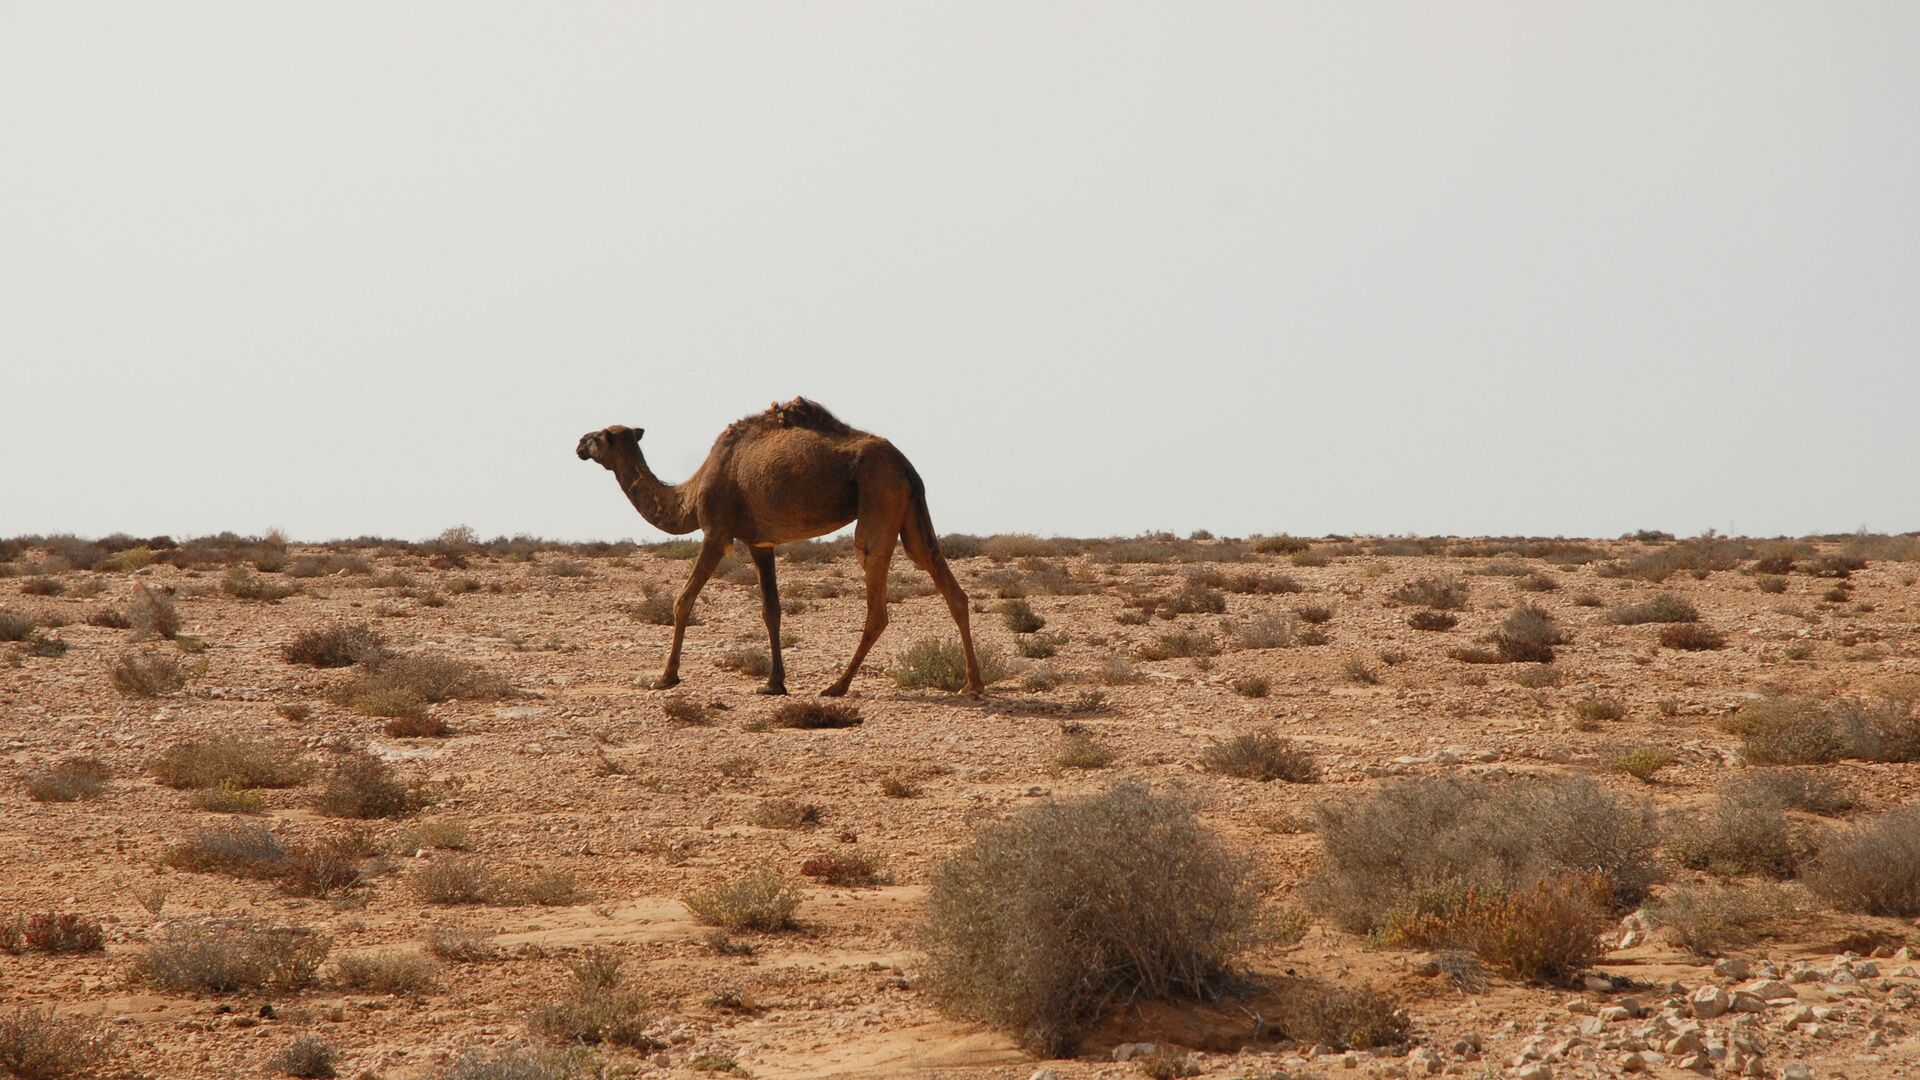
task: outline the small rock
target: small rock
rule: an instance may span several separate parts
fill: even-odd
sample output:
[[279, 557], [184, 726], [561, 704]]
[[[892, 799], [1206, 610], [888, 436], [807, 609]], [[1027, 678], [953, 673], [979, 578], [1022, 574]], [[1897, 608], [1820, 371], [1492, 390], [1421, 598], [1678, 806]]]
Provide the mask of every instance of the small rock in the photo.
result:
[[1746, 961], [1738, 958], [1726, 957], [1716, 961], [1713, 969], [1716, 975], [1735, 980], [1744, 980], [1750, 976], [1751, 970]]
[[1712, 1067], [1711, 1061], [1705, 1053], [1694, 1053], [1681, 1058], [1675, 1063], [1677, 1068], [1690, 1071], [1709, 1072]]
[[1543, 1063], [1535, 1063], [1515, 1070], [1512, 1074], [1515, 1080], [1551, 1080], [1553, 1074], [1551, 1068]]
[[1724, 988], [1717, 986], [1703, 986], [1693, 992], [1688, 999], [1688, 1006], [1693, 1015], [1702, 1019], [1713, 1019], [1729, 1011], [1731, 1001], [1730, 996]]
[[1776, 1000], [1797, 998], [1798, 993], [1789, 983], [1776, 979], [1762, 979], [1742, 986], [1737, 989], [1769, 1001]]
[[1607, 993], [1612, 991], [1614, 987], [1612, 981], [1606, 977], [1595, 975], [1586, 975], [1583, 981], [1584, 988], [1590, 992]]
[[1156, 1052], [1157, 1048], [1156, 1044], [1144, 1042], [1140, 1043], [1124, 1043], [1114, 1047], [1111, 1054], [1112, 1060], [1119, 1062], [1131, 1061], [1136, 1057], [1150, 1056]]
[[1730, 1011], [1738, 1013], [1753, 1013], [1764, 1012], [1767, 1007], [1767, 1002], [1755, 994], [1743, 990], [1735, 992], [1732, 996], [1730, 1004]]
[[1421, 1047], [1416, 1049], [1407, 1056], [1406, 1063], [1407, 1072], [1415, 1076], [1436, 1074], [1442, 1071], [1445, 1063], [1439, 1054], [1427, 1047]]
[[1029, 1076], [1028, 1080], [1060, 1080], [1059, 1074], [1053, 1070], [1046, 1068], [1042, 1068], [1035, 1071]]
[[1645, 1070], [1647, 1066], [1646, 1059], [1638, 1052], [1630, 1052], [1621, 1056], [1617, 1062], [1620, 1069], [1624, 1072], [1633, 1073]]
[[1795, 1062], [1787, 1065], [1782, 1069], [1781, 1080], [1812, 1080], [1812, 1072], [1809, 1066], [1803, 1063]]

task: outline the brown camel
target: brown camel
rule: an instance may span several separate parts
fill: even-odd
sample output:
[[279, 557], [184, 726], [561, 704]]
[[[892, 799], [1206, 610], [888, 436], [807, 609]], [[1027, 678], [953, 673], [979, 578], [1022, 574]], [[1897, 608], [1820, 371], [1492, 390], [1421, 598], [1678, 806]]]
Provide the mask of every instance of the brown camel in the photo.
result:
[[984, 686], [970, 637], [968, 599], [943, 558], [926, 503], [923, 482], [907, 459], [887, 440], [845, 425], [819, 404], [800, 397], [731, 424], [716, 441], [703, 465], [679, 486], [663, 483], [649, 468], [638, 445], [643, 430], [616, 425], [582, 436], [576, 454], [611, 470], [634, 508], [656, 528], [674, 535], [700, 530], [705, 536], [688, 581], [675, 603], [672, 644], [656, 690], [676, 686], [684, 634], [697, 596], [732, 542], [740, 542], [757, 566], [773, 664], [764, 694], [786, 694], [779, 627], [781, 614], [775, 578], [774, 547], [779, 544], [821, 536], [857, 520], [853, 544], [866, 574], [867, 613], [862, 638], [843, 674], [822, 694], [842, 696], [888, 621], [888, 571], [896, 537], [913, 563], [930, 573], [957, 626], [965, 654], [968, 694], [982, 694]]

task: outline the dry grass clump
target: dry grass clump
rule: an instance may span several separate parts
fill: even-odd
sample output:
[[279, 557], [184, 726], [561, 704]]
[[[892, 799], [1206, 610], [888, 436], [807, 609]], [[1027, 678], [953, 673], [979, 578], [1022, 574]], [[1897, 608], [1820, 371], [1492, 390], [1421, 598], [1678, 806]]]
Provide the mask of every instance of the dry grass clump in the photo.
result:
[[1730, 797], [1771, 800], [1789, 809], [1826, 816], [1831, 816], [1858, 808], [1858, 796], [1843, 780], [1809, 769], [1785, 768], [1750, 768], [1723, 788]]
[[340, 755], [328, 773], [317, 799], [317, 806], [321, 812], [331, 816], [366, 820], [402, 816], [418, 809], [428, 801], [424, 792], [403, 782], [390, 764], [370, 754], [360, 752]]
[[1604, 873], [1574, 870], [1517, 887], [1469, 886], [1457, 893], [1431, 892], [1416, 898], [1387, 915], [1379, 934], [1390, 944], [1431, 949], [1462, 949], [1529, 982], [1564, 985], [1607, 954], [1602, 935], [1612, 926], [1613, 884]]
[[1469, 588], [1466, 583], [1453, 576], [1425, 576], [1403, 584], [1395, 589], [1390, 595], [1393, 600], [1403, 604], [1439, 610], [1463, 610], [1466, 606]]
[[278, 874], [287, 856], [286, 846], [265, 826], [252, 823], [229, 823], [196, 830], [167, 851], [161, 860], [167, 865], [187, 871], [227, 874], [238, 877], [268, 879]]
[[771, 867], [763, 867], [738, 877], [717, 882], [683, 897], [681, 901], [700, 923], [733, 932], [748, 931], [775, 932], [794, 927], [794, 916], [802, 900], [801, 888]]
[[822, 821], [823, 811], [817, 804], [807, 803], [792, 799], [781, 798], [765, 801], [756, 809], [754, 823], [761, 828], [792, 830], [814, 827]]
[[230, 789], [287, 788], [305, 783], [313, 774], [313, 766], [289, 745], [271, 741], [222, 736], [176, 743], [161, 752], [148, 766], [157, 782], [176, 789], [226, 788]]
[[772, 658], [770, 652], [764, 648], [742, 647], [728, 650], [716, 662], [721, 669], [736, 672], [752, 677], [764, 678], [770, 675], [772, 670]]
[[322, 668], [347, 667], [357, 663], [368, 664], [378, 663], [388, 655], [383, 637], [367, 623], [339, 623], [331, 626], [302, 632], [283, 648], [283, 656], [288, 662]]
[[572, 875], [564, 871], [542, 871], [524, 875], [505, 875], [494, 871], [479, 859], [467, 857], [427, 860], [408, 878], [408, 889], [422, 903], [441, 905], [497, 905], [528, 904], [552, 906], [570, 903], [578, 896]]
[[654, 1019], [642, 994], [624, 985], [619, 969], [622, 958], [607, 949], [594, 949], [568, 966], [573, 977], [566, 997], [536, 1008], [528, 1018], [528, 1029], [545, 1038], [561, 1043], [587, 1046], [606, 1045], [641, 1050], [651, 1050], [663, 1045], [644, 1033]]
[[177, 661], [165, 655], [152, 653], [138, 654], [129, 652], [121, 655], [109, 672], [113, 686], [124, 696], [148, 698], [163, 696], [180, 690], [186, 684], [186, 675]]
[[1523, 604], [1512, 610], [1492, 635], [1490, 640], [1505, 661], [1547, 663], [1555, 658], [1554, 646], [1565, 644], [1570, 638], [1548, 611], [1534, 604]]
[[1235, 643], [1240, 649], [1257, 650], [1291, 647], [1295, 642], [1298, 631], [1298, 619], [1290, 613], [1266, 613], [1233, 628]]
[[107, 629], [126, 630], [133, 628], [131, 620], [126, 613], [116, 608], [108, 607], [101, 607], [89, 613], [85, 621], [88, 625]]
[[[925, 636], [913, 642], [893, 660], [888, 672], [899, 686], [906, 689], [937, 689], [956, 692], [966, 688], [966, 672], [964, 652], [958, 640]], [[995, 651], [976, 642], [976, 655], [983, 681], [990, 685], [1006, 678], [1010, 673], [1005, 660]]]
[[1273, 1022], [1281, 1035], [1305, 1045], [1324, 1045], [1337, 1050], [1367, 1050], [1404, 1044], [1411, 1035], [1411, 1020], [1403, 1007], [1392, 995], [1369, 986], [1347, 986], [1290, 977], [1276, 988], [1278, 1004]]
[[1096, 770], [1108, 767], [1117, 759], [1117, 752], [1111, 747], [1092, 738], [1084, 733], [1068, 735], [1055, 758], [1055, 766], [1061, 769]]
[[355, 554], [329, 553], [300, 555], [292, 559], [284, 571], [285, 576], [295, 578], [310, 578], [372, 574], [372, 565], [365, 557]]
[[1263, 676], [1254, 675], [1235, 678], [1230, 684], [1231, 689], [1239, 696], [1258, 699], [1267, 697], [1271, 691], [1271, 680]]
[[1646, 601], [1634, 604], [1618, 606], [1610, 610], [1605, 617], [1606, 622], [1616, 625], [1637, 625], [1653, 623], [1691, 623], [1699, 620], [1699, 613], [1693, 604], [1684, 598], [1672, 593], [1661, 593]]
[[1619, 698], [1591, 696], [1575, 701], [1571, 707], [1576, 721], [1576, 728], [1587, 731], [1598, 730], [1603, 724], [1617, 721], [1625, 717], [1627, 710], [1625, 704]]
[[39, 802], [68, 802], [93, 799], [104, 794], [110, 771], [104, 763], [95, 758], [87, 756], [72, 756], [62, 760], [50, 767], [28, 775], [22, 784], [29, 798]]
[[431, 1080], [591, 1080], [605, 1075], [591, 1059], [574, 1050], [546, 1051], [512, 1046], [489, 1050], [470, 1047], [447, 1066], [431, 1074]]
[[1242, 734], [1210, 746], [1201, 757], [1206, 771], [1222, 775], [1265, 782], [1276, 780], [1297, 783], [1309, 783], [1318, 779], [1319, 769], [1310, 752], [1300, 745], [1271, 731]]
[[440, 960], [451, 963], [473, 963], [490, 961], [497, 958], [499, 954], [487, 935], [469, 928], [449, 925], [436, 926], [429, 933], [426, 944], [427, 953]]
[[1789, 891], [1779, 884], [1717, 884], [1704, 887], [1684, 887], [1673, 890], [1647, 905], [1648, 914], [1671, 941], [1697, 955], [1712, 956], [1748, 946], [1765, 937], [1798, 906]]
[[395, 950], [349, 954], [335, 958], [334, 979], [342, 988], [358, 992], [407, 996], [419, 996], [433, 989], [437, 967], [431, 959], [417, 952]]
[[1196, 631], [1179, 630], [1158, 634], [1154, 641], [1142, 644], [1135, 649], [1137, 658], [1146, 661], [1158, 661], [1177, 657], [1190, 658], [1216, 656], [1221, 650], [1217, 639], [1213, 634]]
[[436, 738], [445, 737], [454, 733], [444, 718], [419, 711], [407, 711], [387, 716], [387, 721], [383, 726], [383, 731], [390, 736], [400, 738]]
[[1544, 572], [1532, 571], [1516, 579], [1514, 583], [1516, 588], [1531, 592], [1548, 592], [1557, 591], [1560, 587], [1559, 581]]
[[1294, 578], [1286, 574], [1243, 571], [1238, 573], [1223, 575], [1217, 585], [1226, 592], [1245, 595], [1271, 595], [1299, 593], [1305, 588]]
[[21, 584], [20, 591], [25, 595], [45, 597], [55, 597], [63, 595], [66, 591], [66, 585], [56, 578], [44, 575], [29, 578]]
[[1724, 876], [1759, 874], [1780, 878], [1790, 877], [1815, 851], [1814, 837], [1787, 818], [1787, 805], [1764, 786], [1729, 784], [1707, 807], [1674, 818], [1669, 829], [1669, 848], [1680, 864]]
[[1726, 642], [1724, 634], [1711, 628], [1695, 623], [1671, 623], [1662, 626], [1658, 634], [1658, 641], [1662, 646], [1683, 651], [1709, 651], [1723, 648]]
[[38, 629], [38, 624], [33, 618], [10, 610], [0, 609], [0, 642], [21, 642], [27, 640]]
[[1417, 630], [1433, 632], [1441, 632], [1453, 629], [1458, 623], [1458, 617], [1448, 612], [1429, 609], [1423, 609], [1412, 613], [1408, 618], [1408, 625]]
[[1192, 805], [1133, 784], [1094, 797], [1034, 807], [978, 835], [971, 845], [936, 869], [921, 937], [928, 956], [926, 984], [943, 1010], [1005, 1030], [1033, 1053], [1064, 1055], [1113, 1007], [1137, 999], [1214, 995], [1228, 978], [1230, 963], [1256, 939], [1260, 900], [1247, 861], [1229, 854], [1218, 838], [1196, 822]]
[[1847, 756], [1877, 762], [1920, 762], [1920, 694], [1908, 688], [1884, 697], [1871, 699], [1849, 698], [1834, 703], [1831, 714], [1838, 736], [1845, 745]]
[[1826, 764], [1838, 760], [1845, 748], [1826, 702], [1813, 697], [1781, 696], [1751, 702], [1719, 722], [1720, 729], [1742, 737], [1742, 756], [1748, 763], [1762, 765], [1803, 765]]
[[1361, 933], [1377, 931], [1392, 912], [1425, 897], [1460, 897], [1470, 888], [1479, 888], [1483, 897], [1501, 896], [1580, 871], [1605, 875], [1616, 906], [1638, 903], [1657, 876], [1654, 851], [1659, 832], [1649, 805], [1615, 796], [1587, 777], [1542, 777], [1492, 786], [1470, 785], [1453, 778], [1426, 778], [1389, 783], [1369, 795], [1325, 801], [1315, 809], [1325, 855], [1309, 891], [1319, 905], [1344, 929]]
[[999, 613], [1008, 629], [1017, 634], [1033, 634], [1046, 627], [1046, 620], [1035, 612], [1030, 603], [1022, 599], [1010, 599], [1003, 601], [995, 606], [995, 610]]
[[1605, 764], [1609, 770], [1625, 774], [1643, 782], [1650, 782], [1657, 772], [1675, 760], [1675, 754], [1665, 747], [1648, 744], [1628, 748], [1609, 756]]
[[1818, 857], [1807, 868], [1802, 878], [1811, 891], [1842, 911], [1908, 918], [1920, 915], [1920, 804], [1909, 804], [1865, 821], [1825, 843]]
[[267, 602], [277, 602], [297, 592], [297, 587], [269, 580], [258, 576], [244, 566], [233, 566], [228, 571], [221, 584], [222, 591], [228, 595], [243, 600]]
[[79, 954], [101, 951], [104, 947], [104, 933], [101, 921], [77, 914], [47, 912], [0, 921], [0, 952], [15, 954], [31, 951], [52, 954]]
[[874, 886], [885, 882], [881, 861], [857, 854], [825, 853], [808, 858], [801, 864], [800, 873], [804, 876], [816, 879], [830, 886], [843, 887]]
[[1365, 685], [1378, 685], [1381, 681], [1380, 675], [1360, 657], [1351, 657], [1342, 664], [1342, 672], [1350, 682]]
[[335, 1050], [330, 1042], [311, 1034], [302, 1034], [295, 1038], [268, 1062], [268, 1067], [283, 1075], [310, 1080], [326, 1080], [336, 1076]]
[[22, 1006], [0, 1015], [0, 1073], [23, 1080], [72, 1080], [99, 1075], [115, 1056], [113, 1042], [100, 1028], [88, 1021], [57, 1016], [51, 1009]]
[[1541, 664], [1520, 669], [1513, 677], [1513, 681], [1518, 685], [1531, 689], [1546, 689], [1560, 686], [1564, 680], [1564, 672], [1556, 664]]
[[1289, 554], [1310, 549], [1312, 545], [1310, 541], [1283, 534], [1261, 537], [1254, 542], [1253, 549], [1258, 554]]
[[782, 703], [774, 712], [772, 719], [774, 726], [801, 729], [821, 729], [844, 728], [859, 725], [864, 722], [857, 707], [846, 703], [797, 699]]
[[903, 799], [920, 797], [924, 792], [922, 786], [910, 779], [897, 776], [887, 776], [880, 781], [880, 789], [886, 797]]
[[268, 989], [295, 990], [311, 985], [329, 949], [328, 941], [310, 929], [272, 925], [248, 920], [209, 920], [192, 923], [176, 923], [157, 931], [133, 967], [138, 980], [168, 991], [222, 993]]
[[142, 585], [137, 585], [125, 614], [138, 639], [158, 638], [172, 640], [177, 638], [181, 625], [181, 619], [171, 599]]
[[667, 696], [661, 703], [662, 714], [669, 721], [682, 726], [711, 726], [715, 721], [714, 715], [708, 705], [684, 694], [676, 693]]
[[368, 662], [368, 670], [339, 688], [335, 698], [369, 715], [382, 715], [367, 709], [382, 708], [390, 710], [384, 715], [406, 715], [394, 709], [395, 703], [413, 701], [435, 704], [453, 700], [493, 700], [509, 696], [512, 688], [505, 678], [482, 670], [471, 664], [448, 657], [422, 654], [378, 659]]

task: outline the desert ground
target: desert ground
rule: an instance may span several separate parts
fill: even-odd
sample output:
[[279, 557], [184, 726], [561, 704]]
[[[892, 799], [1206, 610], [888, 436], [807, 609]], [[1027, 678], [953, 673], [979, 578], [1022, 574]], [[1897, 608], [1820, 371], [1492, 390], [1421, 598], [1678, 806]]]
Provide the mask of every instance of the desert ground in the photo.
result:
[[[609, 1075], [1117, 1077], [1757, 1075], [1827, 1077], [1920, 1076], [1920, 923], [1844, 908], [1797, 877], [1686, 859], [1726, 785], [1760, 768], [1741, 717], [1766, 700], [1858, 703], [1920, 723], [1920, 544], [1911, 535], [1794, 540], [1182, 539], [947, 538], [980, 647], [1000, 670], [984, 699], [902, 685], [889, 672], [916, 641], [954, 639], [949, 613], [923, 574], [896, 554], [891, 624], [846, 699], [860, 723], [831, 729], [782, 727], [777, 709], [816, 698], [854, 649], [864, 612], [858, 568], [843, 543], [806, 545], [780, 561], [789, 699], [756, 695], [766, 638], [752, 565], [730, 558], [699, 600], [677, 689], [652, 690], [672, 629], [658, 620], [687, 573], [686, 545], [487, 543], [455, 530], [435, 543], [21, 539], [0, 549], [0, 610], [16, 618], [0, 672], [0, 922], [66, 914], [102, 933], [57, 952], [17, 936], [0, 956], [0, 1013], [78, 1041], [107, 1039], [98, 1074], [167, 1077], [281, 1076], [296, 1039], [327, 1047], [340, 1077], [481, 1076], [475, 1053], [567, 1049], [536, 1013], [571, 993], [570, 963], [614, 956], [645, 1032], [578, 1048], [541, 1066]], [[1212, 1002], [1141, 1002], [1116, 1010], [1065, 1059], [1034, 1057], [1010, 1033], [944, 1014], [924, 991], [920, 927], [934, 869], [1008, 816], [1133, 781], [1194, 800], [1200, 821], [1250, 863], [1265, 902], [1304, 924], [1239, 956], [1240, 990]], [[1609, 913], [1602, 956], [1583, 974], [1543, 982], [1336, 925], [1307, 886], [1327, 856], [1315, 807], [1425, 776], [1490, 788], [1544, 775], [1585, 776], [1649, 816], [1660, 874], [1647, 899]], [[155, 976], [154, 949], [205, 925], [311, 930], [312, 970], [227, 991]], [[1848, 796], [1785, 816], [1807, 844], [1824, 844], [1920, 797], [1920, 761], [1831, 751], [1798, 769]], [[1304, 1038], [1268, 1005], [1277, 985], [1371, 988], [1406, 1014], [1406, 1038], [1353, 1048]], [[358, 623], [387, 655], [458, 661], [467, 682], [430, 692], [372, 685], [367, 663], [322, 668], [288, 658], [301, 634]], [[716, 932], [682, 902], [704, 888], [768, 870], [802, 890], [793, 928]], [[1677, 891], [1706, 897], [1727, 881], [1765, 899], [1696, 952], [1656, 912]], [[1226, 740], [1267, 731], [1291, 741], [1318, 769], [1305, 783], [1226, 776], [1208, 763]], [[276, 747], [289, 774], [264, 787], [181, 776], [179, 745]], [[205, 851], [252, 828], [291, 850], [348, 851], [348, 869], [322, 882]], [[384, 816], [353, 817], [325, 793], [349, 761], [400, 780], [405, 792]], [[1510, 662], [1488, 638], [1530, 604], [1558, 625], [1552, 662]], [[1692, 606], [1689, 623], [1620, 621], [1615, 612], [1658, 599]], [[1422, 578], [1458, 587], [1440, 606], [1409, 598]], [[827, 863], [855, 868], [838, 885], [807, 874]], [[1016, 635], [1017, 599], [1045, 626]]]

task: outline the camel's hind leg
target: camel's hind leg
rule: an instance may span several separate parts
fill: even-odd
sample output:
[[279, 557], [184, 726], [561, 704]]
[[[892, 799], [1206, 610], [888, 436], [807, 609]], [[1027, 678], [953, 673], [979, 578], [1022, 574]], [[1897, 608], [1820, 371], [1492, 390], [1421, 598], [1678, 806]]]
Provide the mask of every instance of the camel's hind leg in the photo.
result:
[[967, 675], [966, 694], [983, 695], [985, 688], [970, 634], [969, 601], [938, 548], [937, 538], [932, 534], [923, 513], [910, 513], [903, 526], [901, 536], [903, 550], [911, 561], [930, 574], [937, 589], [946, 601], [959, 633], [964, 651]]
[[685, 631], [690, 619], [697, 596], [724, 554], [729, 542], [709, 534], [704, 540], [687, 583], [674, 605], [674, 629], [668, 658], [663, 672], [653, 685], [653, 689], [667, 689], [679, 684], [678, 671]]
[[823, 692], [823, 696], [840, 696], [846, 693], [861, 664], [888, 623], [888, 574], [895, 541], [895, 529], [868, 525], [871, 519], [863, 517], [855, 529], [855, 549], [863, 565], [866, 580], [867, 616], [861, 640], [843, 674]]
[[771, 695], [785, 695], [787, 691], [784, 681], [784, 670], [780, 631], [781, 611], [776, 580], [774, 552], [771, 548], [752, 548], [751, 552], [758, 572], [763, 604], [763, 616], [770, 640], [771, 668], [767, 684], [758, 692]]

